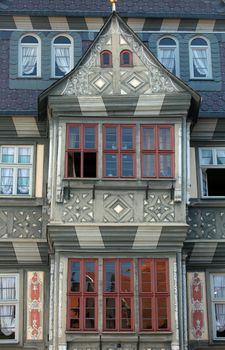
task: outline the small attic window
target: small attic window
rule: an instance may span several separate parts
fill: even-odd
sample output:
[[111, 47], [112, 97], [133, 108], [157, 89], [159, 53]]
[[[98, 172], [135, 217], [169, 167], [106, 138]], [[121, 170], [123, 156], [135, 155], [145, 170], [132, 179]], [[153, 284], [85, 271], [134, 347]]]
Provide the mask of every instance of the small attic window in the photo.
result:
[[112, 67], [112, 52], [108, 50], [103, 50], [105, 51], [102, 51], [100, 55], [100, 59], [101, 67], [105, 68], [108, 67]]
[[132, 52], [129, 50], [123, 50], [122, 52], [121, 50], [120, 57], [120, 66], [128, 66], [126, 67], [132, 66], [133, 62]]

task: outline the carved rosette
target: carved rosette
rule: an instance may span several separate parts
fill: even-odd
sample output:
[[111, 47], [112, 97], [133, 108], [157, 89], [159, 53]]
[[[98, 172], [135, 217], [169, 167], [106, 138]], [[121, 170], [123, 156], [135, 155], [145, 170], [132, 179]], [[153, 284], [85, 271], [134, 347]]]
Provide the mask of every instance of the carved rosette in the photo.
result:
[[63, 213], [63, 219], [62, 217], [63, 222], [73, 223], [74, 222], [93, 222], [94, 220], [94, 207], [93, 209], [94, 202], [92, 198], [92, 193], [90, 192], [85, 192], [79, 193], [73, 192], [69, 201], [65, 200], [64, 202]]
[[195, 272], [193, 273], [189, 273], [189, 286], [190, 320], [189, 318], [190, 326], [190, 338], [193, 340], [200, 340], [207, 339], [207, 333], [206, 314], [207, 310], [206, 308], [205, 285], [205, 277], [204, 273]]
[[155, 193], [153, 193], [149, 195], [149, 199], [148, 200], [144, 200], [144, 221], [147, 222], [174, 222], [175, 218], [174, 209], [174, 204], [172, 200], [170, 198], [170, 194], [168, 193], [163, 193], [159, 194]]
[[43, 340], [43, 294], [44, 272], [28, 272], [27, 277], [27, 300], [28, 298], [27, 307], [27, 340]]

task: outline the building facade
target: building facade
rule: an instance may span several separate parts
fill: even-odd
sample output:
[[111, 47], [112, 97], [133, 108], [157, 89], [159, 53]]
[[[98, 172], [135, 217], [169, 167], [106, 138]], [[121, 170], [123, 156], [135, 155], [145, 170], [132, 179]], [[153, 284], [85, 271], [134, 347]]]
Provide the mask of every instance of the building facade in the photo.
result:
[[110, 3], [60, 2], [38, 4], [20, 0], [15, 6], [9, 0], [0, 2], [0, 28], [2, 75], [0, 87], [0, 207], [0, 345], [5, 349], [93, 350], [128, 349], [146, 350], [221, 349], [225, 346], [225, 221], [223, 180], [225, 171], [224, 122], [225, 95], [224, 90], [224, 61], [225, 5], [223, 1], [171, 2], [117, 4], [117, 12], [111, 13]]

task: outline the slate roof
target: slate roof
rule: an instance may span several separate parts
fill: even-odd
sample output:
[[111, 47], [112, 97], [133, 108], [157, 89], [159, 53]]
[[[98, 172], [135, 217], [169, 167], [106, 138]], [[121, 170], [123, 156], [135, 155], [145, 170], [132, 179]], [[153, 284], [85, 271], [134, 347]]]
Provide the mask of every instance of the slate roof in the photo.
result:
[[[146, 17], [156, 16], [161, 17], [191, 17], [200, 18], [206, 17], [225, 18], [225, 4], [224, 0], [166, 0], [162, 1], [156, 0], [119, 0], [117, 6], [117, 11], [121, 16]], [[108, 16], [111, 11], [111, 6], [109, 0], [41, 0], [37, 1], [33, 0], [0, 0], [0, 14], [10, 14], [43, 15], [41, 16], [50, 15], [52, 16], [57, 15], [82, 16]]]

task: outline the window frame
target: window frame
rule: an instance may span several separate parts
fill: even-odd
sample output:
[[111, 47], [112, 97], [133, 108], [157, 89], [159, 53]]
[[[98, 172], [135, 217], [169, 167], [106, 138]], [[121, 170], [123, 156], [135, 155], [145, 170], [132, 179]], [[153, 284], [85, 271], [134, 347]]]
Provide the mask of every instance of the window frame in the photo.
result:
[[[78, 332], [82, 331], [89, 332], [94, 332], [98, 331], [98, 294], [99, 296], [98, 289], [98, 283], [99, 277], [98, 279], [99, 267], [99, 260], [96, 258], [68, 258], [68, 270], [67, 293], [67, 330], [69, 331]], [[85, 291], [85, 262], [95, 262], [94, 274], [95, 272], [95, 290], [92, 292]], [[79, 324], [79, 328], [74, 328], [70, 327], [70, 305], [72, 296], [76, 296], [80, 301], [80, 311]], [[85, 315], [85, 303], [88, 298], [92, 298], [95, 300], [94, 313], [94, 319], [95, 327], [90, 329], [85, 327], [85, 322], [86, 318]], [[71, 292], [71, 282], [70, 278], [72, 269], [71, 270], [72, 262], [80, 262], [80, 290], [77, 292]]]
[[19, 273], [13, 273], [9, 272], [11, 273], [0, 273], [0, 277], [15, 277], [15, 285], [16, 295], [16, 299], [4, 301], [4, 302], [0, 300], [0, 306], [9, 305], [15, 306], [15, 339], [0, 339], [0, 344], [12, 344], [19, 343], [19, 322], [20, 302], [20, 298], [19, 277]]
[[[120, 54], [120, 67], [132, 67], [133, 65], [133, 55], [132, 51], [128, 49], [125, 49], [121, 51]], [[123, 53], [124, 55], [125, 53], [129, 54], [129, 62], [128, 64], [124, 63], [123, 57]]]
[[[100, 57], [100, 66], [103, 68], [111, 68], [113, 66], [112, 63], [112, 52], [109, 50], [103, 50], [102, 52], [101, 50]], [[103, 56], [105, 53], [109, 54], [109, 64], [104, 64], [104, 60]]]
[[[139, 284], [138, 282], [139, 294], [139, 305], [140, 313], [139, 317], [140, 327], [139, 326], [140, 332], [166, 332], [171, 330], [171, 315], [170, 296], [169, 273], [169, 258], [138, 258], [138, 276]], [[143, 327], [142, 307], [143, 299], [147, 298], [151, 299], [152, 311], [152, 329], [147, 329]], [[151, 291], [146, 292], [142, 291], [141, 263], [146, 261], [149, 262], [151, 267], [150, 273], [151, 275]], [[158, 327], [159, 320], [157, 311], [158, 301], [162, 297], [166, 298], [167, 302], [167, 328], [163, 329]], [[159, 262], [162, 261], [166, 263], [166, 291], [164, 292], [157, 291], [157, 262]]]
[[[190, 75], [190, 79], [197, 80], [205, 80], [212, 79], [212, 67], [211, 48], [210, 42], [207, 37], [201, 36], [195, 36], [191, 38], [189, 42], [189, 63]], [[204, 77], [200, 76], [202, 77], [195, 76], [194, 71], [194, 67], [193, 58], [194, 60], [193, 53], [193, 48], [200, 49], [205, 48], [206, 51], [207, 61], [208, 72], [207, 76]], [[196, 39], [200, 39], [204, 40], [207, 44], [208, 45], [192, 45], [192, 41]]]
[[[116, 179], [120, 178], [123, 179], [136, 178], [136, 125], [134, 124], [103, 124], [103, 150], [102, 154], [103, 160], [103, 178], [110, 179]], [[128, 156], [128, 154], [133, 156], [133, 175], [131, 176], [122, 176], [122, 156], [127, 154]], [[110, 154], [117, 155], [117, 159], [116, 163], [117, 167], [117, 172], [116, 176], [107, 176], [106, 173], [106, 155], [107, 155]], [[122, 129], [124, 128], [131, 128], [132, 130], [132, 139], [133, 145], [132, 149], [128, 149], [124, 150], [122, 148]], [[109, 149], [109, 151], [106, 147], [106, 129], [108, 128], [115, 128], [116, 130], [116, 149]]]
[[[1, 185], [1, 173], [2, 169], [13, 169], [13, 175], [12, 194], [8, 194], [0, 193], [0, 197], [5, 197], [7, 198], [12, 197], [23, 198], [32, 197], [33, 193], [33, 184], [34, 162], [34, 146], [32, 145], [25, 145], [5, 144], [1, 144], [0, 147], [0, 187]], [[21, 169], [29, 169], [29, 178], [30, 182], [29, 187], [29, 193], [27, 194], [18, 194], [17, 192], [18, 174], [18, 170]], [[14, 156], [16, 160], [12, 163], [2, 162], [2, 148], [14, 148], [15, 150]], [[21, 149], [22, 148], [28, 148], [32, 151], [30, 156], [31, 162], [29, 163], [18, 163], [19, 149]]]
[[[103, 261], [103, 332], [133, 332], [134, 330], [134, 258], [104, 258]], [[123, 328], [122, 327], [121, 319], [122, 320], [121, 314], [122, 310], [121, 303], [122, 298], [129, 298], [130, 300], [131, 320], [131, 329]], [[130, 276], [131, 276], [130, 283], [130, 292], [123, 292], [121, 289], [121, 265], [125, 262], [129, 262], [131, 267], [131, 271]], [[115, 328], [113, 329], [106, 327], [106, 298], [111, 298], [115, 300]], [[115, 291], [112, 292], [106, 291], [106, 262], [115, 262]]]
[[[140, 127], [140, 148], [141, 170], [141, 178], [145, 179], [148, 178], [165, 179], [169, 179], [174, 178], [175, 166], [175, 149], [174, 130], [174, 126], [172, 125], [150, 124], [141, 124]], [[155, 172], [155, 176], [144, 176], [144, 155], [151, 155], [151, 154], [155, 156], [155, 167], [154, 165]], [[171, 168], [171, 176], [166, 176], [160, 175], [160, 155], [170, 155], [171, 157], [171, 162], [170, 160]], [[167, 150], [161, 150], [159, 147], [160, 143], [159, 141], [160, 133], [160, 129], [164, 129], [166, 128], [170, 129], [170, 144], [171, 148]], [[148, 129], [153, 129], [154, 131], [154, 149], [149, 149], [151, 150], [144, 149], [144, 142], [143, 131], [145, 128]]]
[[[175, 37], [171, 36], [162, 36], [157, 42], [157, 56], [160, 63], [164, 65], [168, 71], [169, 70], [172, 74], [174, 74], [179, 77], [180, 75], [180, 69], [179, 50], [179, 43], [177, 39]], [[175, 73], [172, 72], [174, 71], [170, 71], [162, 62], [161, 52], [159, 52], [165, 48], [175, 48], [174, 52], [175, 68]], [[164, 39], [168, 39], [166, 38], [173, 40], [175, 44], [176, 45], [163, 45], [159, 43]]]
[[[72, 70], [74, 64], [73, 57], [73, 49], [74, 45], [73, 43], [73, 39], [70, 35], [62, 33], [55, 36], [54, 37], [52, 40], [51, 45], [51, 74], [52, 78], [59, 79], [63, 77], [67, 74]], [[70, 67], [68, 71], [68, 72], [63, 75], [56, 75], [56, 63], [55, 48], [69, 48], [69, 51]], [[65, 37], [70, 40], [70, 44], [55, 44], [54, 41], [60, 37]]]
[[[98, 152], [99, 154], [98, 147], [98, 136], [99, 124], [92, 123], [90, 124], [84, 123], [86, 124], [78, 123], [68, 123], [66, 126], [66, 139], [65, 160], [65, 177], [69, 179], [97, 179], [98, 177]], [[85, 151], [87, 153], [95, 153], [96, 155], [96, 177], [84, 177], [83, 175], [84, 171], [83, 164], [83, 159]], [[81, 157], [80, 163], [81, 171], [80, 169], [81, 176], [79, 177], [74, 177], [76, 176], [70, 177], [68, 175], [68, 154], [72, 152], [75, 153], [79, 153], [80, 151]], [[85, 128], [89, 128], [87, 127], [94, 128], [95, 130], [95, 148], [89, 149], [84, 147], [84, 143], [85, 139], [84, 135], [85, 131]], [[79, 148], [70, 148], [69, 145], [69, 129], [72, 127], [79, 128], [80, 142]]]
[[213, 330], [212, 328], [213, 341], [223, 341], [224, 343], [225, 337], [217, 337], [216, 334], [216, 323], [215, 306], [216, 304], [220, 304], [225, 305], [225, 297], [223, 298], [217, 298], [219, 299], [214, 298], [213, 294], [214, 289], [213, 278], [215, 276], [223, 275], [225, 278], [225, 272], [212, 272], [214, 273], [210, 273], [210, 298], [212, 317], [212, 324]]
[[[19, 54], [18, 61], [18, 74], [20, 78], [26, 78], [30, 79], [41, 78], [41, 40], [39, 36], [33, 33], [27, 33], [23, 35], [22, 35], [19, 41], [19, 45], [18, 56]], [[22, 55], [23, 47], [32, 48], [36, 48], [37, 50], [37, 66], [36, 71], [37, 69], [36, 75], [25, 75], [23, 74], [22, 63]], [[30, 36], [35, 38], [38, 42], [39, 43], [22, 43], [23, 38], [28, 37], [26, 36]]]
[[[198, 152], [199, 161], [200, 179], [201, 197], [206, 199], [215, 198], [224, 198], [225, 196], [208, 195], [204, 195], [204, 187], [203, 172], [207, 170], [208, 169], [225, 169], [225, 164], [216, 164], [216, 153], [218, 150], [221, 151], [223, 150], [225, 153], [225, 147], [199, 147]], [[212, 154], [213, 164], [202, 164], [202, 159], [201, 154], [202, 150], [208, 150], [212, 151]], [[208, 194], [208, 187], [207, 176], [206, 178], [206, 188]]]

